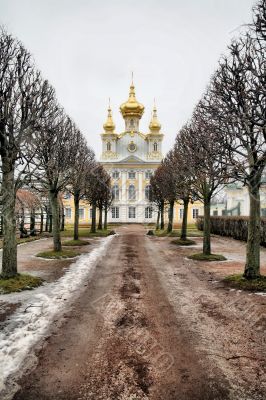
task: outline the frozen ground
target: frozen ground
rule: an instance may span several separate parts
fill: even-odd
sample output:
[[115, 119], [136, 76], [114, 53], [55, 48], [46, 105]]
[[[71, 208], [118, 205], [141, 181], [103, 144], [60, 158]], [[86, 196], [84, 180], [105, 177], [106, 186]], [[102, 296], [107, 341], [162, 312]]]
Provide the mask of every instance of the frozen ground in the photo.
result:
[[[31, 348], [46, 336], [51, 323], [57, 318], [58, 319], [69, 305], [82, 291], [85, 284], [92, 274], [97, 262], [104, 256], [112, 236], [99, 240], [97, 245], [91, 246], [90, 253], [81, 255], [77, 260], [72, 260], [69, 268], [65, 267], [65, 273], [57, 280], [46, 284], [33, 291], [27, 291], [0, 296], [0, 300], [4, 299], [5, 307], [7, 307], [7, 303], [19, 305], [16, 310], [3, 325], [0, 334], [0, 357], [1, 363], [0, 386], [0, 392], [4, 393], [12, 391], [8, 378], [17, 372], [22, 372], [22, 363], [25, 368], [27, 357], [30, 353]], [[25, 259], [27, 253], [32, 259], [30, 266], [35, 263], [38, 271], [38, 275], [42, 275], [41, 271], [43, 267], [42, 260], [34, 259], [34, 254], [38, 252], [40, 245], [43, 250], [43, 243], [37, 242], [33, 242], [23, 247], [23, 252], [20, 252], [20, 260]], [[59, 261], [49, 260], [51, 261], [44, 260], [45, 264], [55, 268]], [[22, 265], [21, 270], [25, 270], [29, 271], [29, 266]], [[47, 241], [47, 249], [51, 243]], [[4, 388], [6, 383], [8, 384], [8, 389]], [[36, 272], [33, 268], [30, 273]], [[35, 253], [30, 255], [31, 251]]]
[[[83, 251], [89, 251], [70, 266], [46, 261], [39, 270], [35, 264], [35, 258], [31, 257], [30, 268], [38, 273], [47, 272], [48, 282], [43, 288], [10, 296], [2, 296], [8, 316], [4, 322], [2, 354], [4, 377], [8, 375], [6, 390], [2, 392], [1, 399], [28, 400], [238, 400], [264, 400], [266, 396], [266, 355], [265, 351], [266, 305], [266, 294], [250, 293], [229, 289], [222, 282], [223, 276], [244, 271], [245, 244], [231, 239], [217, 237], [213, 238], [213, 252], [226, 255], [229, 259], [224, 262], [205, 263], [190, 260], [186, 256], [199, 251], [203, 239], [197, 238], [197, 244], [192, 247], [178, 247], [171, 243], [173, 238], [146, 237], [144, 227], [131, 225], [118, 227], [119, 236], [97, 241]], [[262, 272], [266, 274], [266, 250], [262, 248]], [[29, 247], [33, 255], [37, 248]]]

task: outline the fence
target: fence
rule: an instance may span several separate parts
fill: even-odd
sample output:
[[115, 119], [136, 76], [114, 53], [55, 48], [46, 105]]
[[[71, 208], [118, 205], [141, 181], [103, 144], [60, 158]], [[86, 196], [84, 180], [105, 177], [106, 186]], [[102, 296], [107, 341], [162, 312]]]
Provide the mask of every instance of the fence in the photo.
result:
[[[240, 240], [247, 241], [248, 233], [248, 225], [249, 217], [239, 216], [211, 216], [211, 233], [223, 236], [231, 237], [235, 239]], [[261, 218], [260, 227], [261, 245], [266, 247], [266, 218]], [[199, 230], [203, 230], [204, 217], [198, 217], [196, 223]]]

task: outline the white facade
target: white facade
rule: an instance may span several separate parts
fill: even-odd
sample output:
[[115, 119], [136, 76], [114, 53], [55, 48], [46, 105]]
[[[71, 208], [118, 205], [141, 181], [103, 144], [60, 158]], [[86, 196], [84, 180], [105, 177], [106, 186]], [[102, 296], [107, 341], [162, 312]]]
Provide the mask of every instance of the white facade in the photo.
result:
[[114, 199], [108, 216], [109, 222], [128, 223], [133, 223], [156, 222], [156, 211], [151, 209], [151, 205], [149, 199], [149, 193], [150, 178], [156, 169], [160, 164], [162, 157], [162, 144], [163, 136], [160, 132], [161, 127], [157, 119], [157, 109], [154, 107], [152, 119], [149, 128], [150, 131], [146, 134], [139, 131], [139, 122], [144, 111], [144, 107], [136, 100], [134, 84], [131, 84], [129, 98], [127, 102], [121, 105], [120, 109], [125, 122], [125, 130], [121, 134], [115, 133], [115, 128], [110, 107], [109, 106], [107, 120], [103, 127], [105, 132], [101, 134], [102, 142], [102, 149], [101, 162], [112, 178], [112, 187]]

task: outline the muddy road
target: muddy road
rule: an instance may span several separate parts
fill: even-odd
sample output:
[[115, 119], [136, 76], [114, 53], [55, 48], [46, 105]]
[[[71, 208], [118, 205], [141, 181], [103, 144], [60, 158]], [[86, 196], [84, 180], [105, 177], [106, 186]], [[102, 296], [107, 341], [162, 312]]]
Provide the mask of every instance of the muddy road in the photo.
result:
[[[243, 400], [261, 400], [266, 398], [266, 384], [265, 327], [261, 327], [265, 320], [258, 315], [265, 316], [266, 297], [240, 293], [224, 288], [210, 271], [185, 257], [193, 250], [174, 247], [169, 238], [147, 238], [143, 227], [135, 226], [119, 228], [119, 235], [112, 240], [106, 258], [98, 264], [92, 278], [84, 283], [85, 289], [71, 309], [67, 310], [59, 327], [52, 326], [50, 335], [41, 349], [36, 352], [36, 365], [18, 382], [21, 387], [14, 397], [15, 400], [131, 400], [137, 399], [168, 400], [218, 400], [222, 399]], [[246, 315], [247, 303], [257, 312], [256, 325]]]

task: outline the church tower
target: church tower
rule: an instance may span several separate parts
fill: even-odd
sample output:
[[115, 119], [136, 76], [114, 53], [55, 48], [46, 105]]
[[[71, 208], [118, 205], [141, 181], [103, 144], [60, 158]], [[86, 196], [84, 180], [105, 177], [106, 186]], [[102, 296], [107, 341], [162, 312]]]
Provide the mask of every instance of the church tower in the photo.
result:
[[135, 91], [135, 87], [132, 80], [132, 82], [130, 87], [130, 91], [128, 100], [120, 106], [120, 110], [123, 117], [125, 121], [125, 132], [139, 132], [139, 122], [144, 112], [144, 106], [136, 100]]
[[135, 86], [132, 79], [130, 87], [128, 100], [120, 106], [120, 111], [125, 123], [124, 131], [120, 133], [115, 133], [115, 125], [113, 121], [111, 108], [109, 103], [107, 120], [103, 126], [105, 132], [101, 134], [102, 142], [102, 148], [101, 163], [111, 176], [112, 180], [113, 203], [110, 211], [109, 220], [115, 222], [130, 222], [135, 223], [154, 222], [156, 218], [155, 212], [153, 212], [152, 205], [150, 201], [150, 179], [154, 172], [160, 164], [162, 157], [162, 151], [161, 146], [164, 135], [161, 132], [161, 126], [157, 116], [157, 109], [155, 105], [154, 106], [148, 132], [144, 133], [140, 131], [140, 121], [144, 112], [144, 106], [136, 99]]

